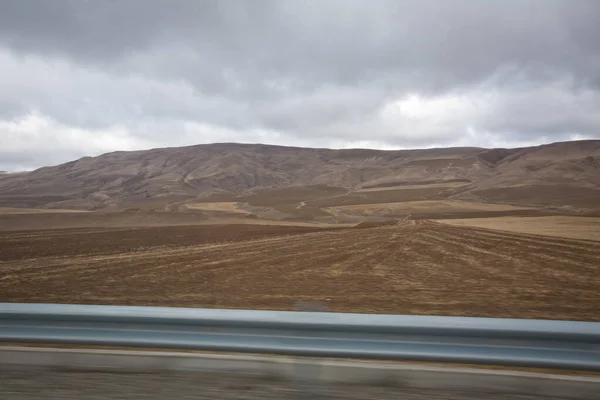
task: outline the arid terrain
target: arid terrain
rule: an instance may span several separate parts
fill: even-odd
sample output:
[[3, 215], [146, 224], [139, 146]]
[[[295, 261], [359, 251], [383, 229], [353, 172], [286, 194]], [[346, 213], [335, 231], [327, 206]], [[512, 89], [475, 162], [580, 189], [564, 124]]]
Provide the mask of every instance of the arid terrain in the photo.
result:
[[223, 144], [105, 155], [32, 172], [0, 175], [0, 301], [275, 309], [294, 309], [300, 300], [317, 300], [333, 311], [565, 319], [600, 321], [600, 141], [582, 141], [519, 149], [482, 149], [472, 148], [401, 151], [297, 149], [272, 146]]
[[[453, 148], [387, 151], [360, 149], [334, 150], [231, 143], [113, 153], [85, 158], [57, 166], [41, 168], [32, 172], [0, 174], [0, 207], [56, 209], [74, 209], [92, 211], [192, 211], [208, 217], [232, 214], [271, 220], [299, 220], [331, 223], [357, 219], [338, 210], [330, 211], [331, 207], [378, 203], [412, 202], [430, 200], [465, 201], [473, 203], [502, 204], [531, 211], [583, 214], [600, 212], [600, 140], [585, 140], [514, 149]], [[507, 210], [492, 209], [482, 211], [503, 213]], [[225, 201], [228, 206], [215, 206]]]
[[598, 269], [600, 242], [506, 232], [425, 221], [408, 220], [395, 225], [367, 228], [338, 228], [326, 230], [303, 227], [236, 225], [122, 229], [93, 229], [5, 232], [0, 234], [0, 254], [2, 273], [0, 280], [0, 301], [12, 301], [273, 309], [294, 309], [297, 301], [310, 299], [322, 302], [334, 311], [576, 319], [600, 321], [600, 275]]
[[575, 218], [563, 216], [549, 216], [545, 217], [536, 217], [526, 218], [516, 217], [453, 219], [451, 220], [440, 220], [440, 222], [453, 225], [469, 227], [477, 227], [495, 229], [514, 232], [577, 239], [600, 241], [600, 218], [590, 217], [579, 217]]

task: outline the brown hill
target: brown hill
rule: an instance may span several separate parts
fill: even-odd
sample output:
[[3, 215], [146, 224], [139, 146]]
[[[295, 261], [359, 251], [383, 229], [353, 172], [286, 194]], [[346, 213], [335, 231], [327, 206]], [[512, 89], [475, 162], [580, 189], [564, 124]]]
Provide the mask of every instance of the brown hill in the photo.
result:
[[86, 157], [79, 160], [22, 174], [0, 174], [0, 207], [27, 207], [95, 210], [114, 210], [130, 208], [179, 209], [181, 204], [192, 202], [239, 201], [251, 207], [287, 205], [278, 211], [311, 209], [342, 204], [375, 203], [437, 199], [448, 199], [547, 207], [569, 207], [575, 210], [600, 209], [600, 140], [587, 140], [515, 149], [451, 148], [416, 150], [386, 151], [362, 149], [336, 150], [286, 147], [269, 145], [225, 143], [129, 152], [116, 152], [94, 157]]

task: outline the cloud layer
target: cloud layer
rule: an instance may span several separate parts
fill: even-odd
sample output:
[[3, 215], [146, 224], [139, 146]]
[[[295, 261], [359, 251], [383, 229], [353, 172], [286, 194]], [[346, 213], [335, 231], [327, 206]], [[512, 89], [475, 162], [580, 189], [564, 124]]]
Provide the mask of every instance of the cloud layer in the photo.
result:
[[600, 3], [593, 1], [510, 0], [501, 2], [391, 0], [249, 1], [148, 0], [96, 1], [70, 0], [5, 0], [0, 7], [0, 170], [28, 169], [110, 151], [228, 141], [323, 147], [407, 148], [458, 145], [481, 146], [514, 146], [600, 136]]

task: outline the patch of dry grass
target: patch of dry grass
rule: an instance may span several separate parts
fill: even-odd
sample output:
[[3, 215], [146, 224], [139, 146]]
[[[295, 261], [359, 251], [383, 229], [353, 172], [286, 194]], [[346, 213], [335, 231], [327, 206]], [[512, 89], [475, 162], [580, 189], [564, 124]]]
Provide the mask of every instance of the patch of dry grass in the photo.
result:
[[240, 209], [237, 202], [208, 202], [204, 203], [188, 203], [184, 205], [186, 208], [195, 210], [206, 211], [214, 211], [230, 213], [243, 214], [249, 214], [249, 212], [244, 210]]
[[592, 217], [546, 216], [548, 217], [510, 217], [488, 218], [479, 218], [444, 220], [437, 221], [458, 226], [468, 226], [523, 233], [578, 239], [600, 241], [600, 218]]

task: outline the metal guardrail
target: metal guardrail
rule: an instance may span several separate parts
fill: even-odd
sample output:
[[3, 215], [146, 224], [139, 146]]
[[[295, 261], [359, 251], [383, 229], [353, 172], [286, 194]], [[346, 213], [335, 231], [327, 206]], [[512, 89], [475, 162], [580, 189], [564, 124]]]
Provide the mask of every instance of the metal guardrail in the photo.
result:
[[0, 342], [117, 346], [259, 353], [304, 356], [443, 362], [589, 370], [600, 370], [600, 323], [562, 321], [453, 317], [377, 315], [313, 312], [296, 312], [113, 306], [0, 303]]

